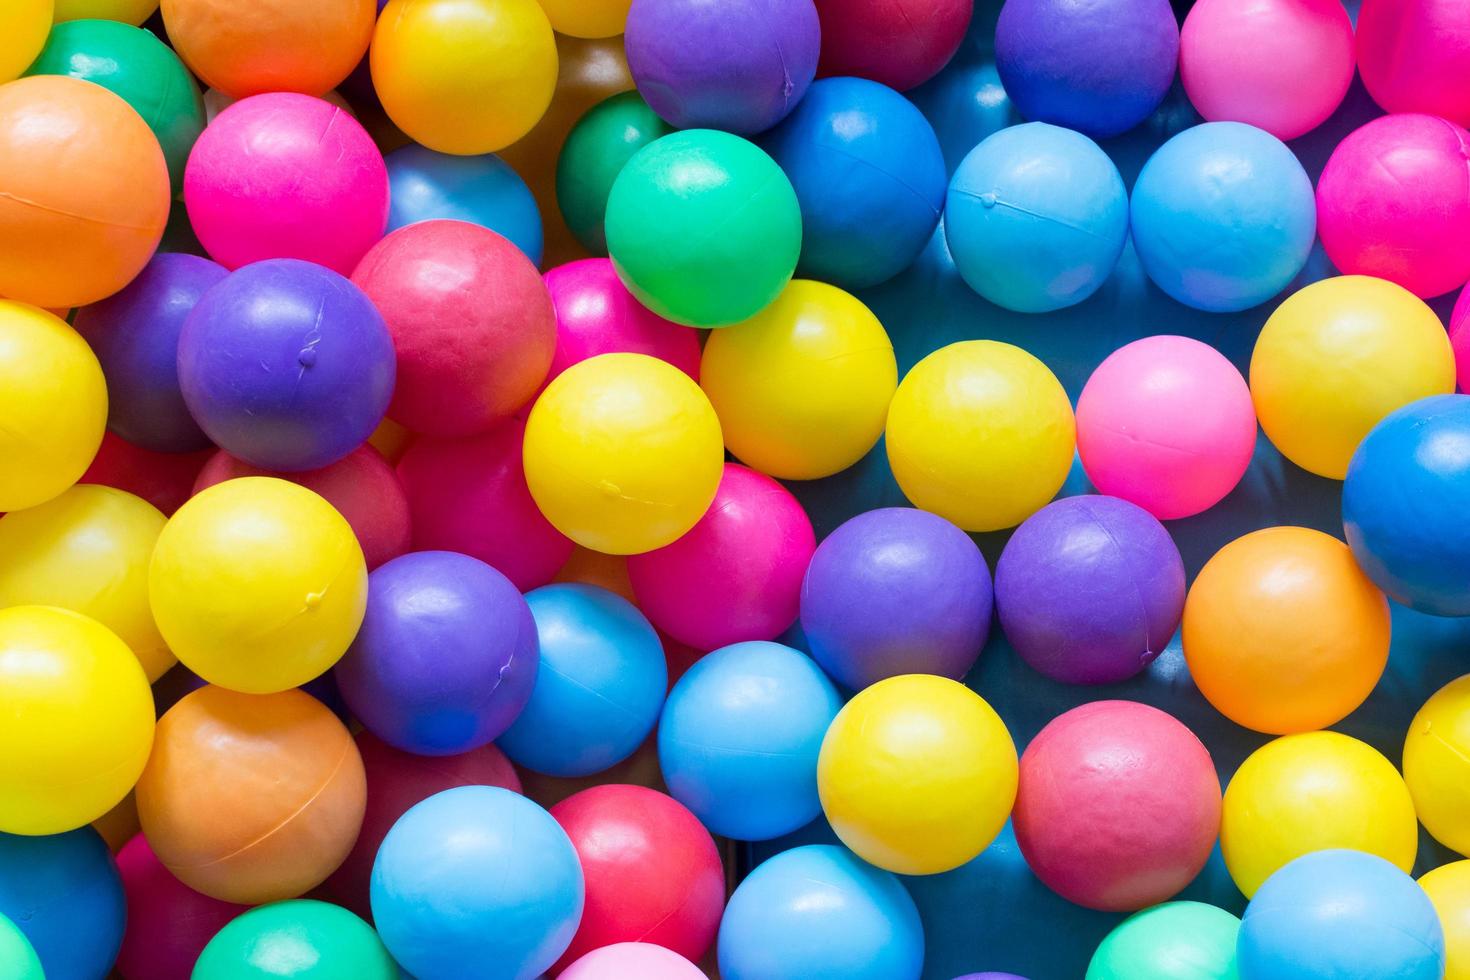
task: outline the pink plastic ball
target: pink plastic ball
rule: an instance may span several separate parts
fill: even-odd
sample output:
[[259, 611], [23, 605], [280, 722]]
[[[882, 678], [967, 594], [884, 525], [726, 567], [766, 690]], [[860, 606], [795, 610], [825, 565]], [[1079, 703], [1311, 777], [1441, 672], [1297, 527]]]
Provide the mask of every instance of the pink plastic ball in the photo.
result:
[[1317, 187], [1318, 230], [1328, 257], [1341, 273], [1376, 276], [1400, 284], [1422, 298], [1435, 297], [1455, 289], [1470, 279], [1470, 249], [1465, 246], [1470, 230], [1470, 132], [1440, 117], [1403, 113], [1374, 119], [1347, 136], [1329, 157]]
[[1189, 729], [1165, 712], [1133, 701], [1100, 701], [1083, 705], [1057, 717], [1038, 733], [1020, 758], [1019, 788], [1012, 819], [1018, 845], [1031, 870], [1050, 888], [1071, 902], [1102, 911], [1131, 911], [1167, 900], [1188, 885], [1205, 865], [1218, 836], [1222, 802], [1220, 784], [1208, 750]]
[[1440, 116], [1470, 127], [1470, 5], [1463, 0], [1363, 0], [1357, 22], [1357, 63], [1365, 85], [1376, 102], [1390, 113], [1417, 112]]
[[1457, 380], [1457, 387], [1461, 392], [1470, 393], [1470, 286], [1467, 286], [1461, 293], [1450, 317], [1449, 334], [1455, 356]]
[[557, 337], [555, 352], [546, 384], [572, 365], [600, 354], [625, 352], [642, 353], [671, 363], [697, 381], [701, 354], [698, 331], [664, 319], [640, 304], [621, 282], [608, 258], [593, 258], [571, 262], [548, 271], [543, 277], [555, 308]]
[[349, 276], [360, 259], [385, 233], [389, 207], [389, 183], [383, 156], [360, 124], [348, 113], [323, 100], [295, 93], [270, 93], [243, 99], [220, 113], [195, 144], [185, 171], [184, 197], [192, 228], [212, 258], [231, 269], [269, 258], [294, 258], [311, 261]]
[[411, 518], [413, 550], [447, 550], [469, 555], [492, 565], [524, 592], [549, 583], [571, 555], [574, 545], [551, 525], [538, 509], [527, 486], [521, 457], [525, 422], [510, 418], [483, 435], [460, 439], [417, 438], [399, 461], [398, 472], [408, 497]]
[[1180, 70], [1185, 90], [1196, 109], [1208, 121], [1234, 121], [1252, 124], [1286, 141], [1316, 128], [1330, 116], [1345, 96], [1354, 74], [1353, 24], [1340, 0], [1199, 0], [1185, 19], [1180, 39]]
[[245, 911], [247, 907], [210, 898], [186, 886], [161, 864], [142, 834], [137, 834], [117, 853], [117, 863], [127, 903], [127, 925], [116, 962], [117, 972], [127, 980], [189, 980], [198, 956], [213, 936], [234, 918]]
[[1077, 405], [1077, 442], [1084, 470], [1099, 492], [1135, 503], [1163, 521], [1196, 515], [1220, 501], [1237, 485], [1249, 466], [1256, 439], [1256, 421], [1249, 389], [1239, 370], [1214, 348], [1190, 338], [1166, 335], [1141, 339], [1118, 349], [1100, 364], [1085, 385]]
[[815, 548], [815, 536], [808, 516], [793, 495], [772, 478], [737, 464], [726, 463], [716, 496], [708, 511], [691, 530], [671, 545], [627, 559], [629, 576], [639, 607], [657, 628], [693, 648], [707, 651], [741, 641], [774, 639], [794, 622], [798, 614], [801, 585]]
[[705, 975], [693, 964], [682, 956], [655, 944], [638, 942], [628, 942], [610, 945], [589, 952], [574, 962], [559, 974], [559, 980], [704, 980]]

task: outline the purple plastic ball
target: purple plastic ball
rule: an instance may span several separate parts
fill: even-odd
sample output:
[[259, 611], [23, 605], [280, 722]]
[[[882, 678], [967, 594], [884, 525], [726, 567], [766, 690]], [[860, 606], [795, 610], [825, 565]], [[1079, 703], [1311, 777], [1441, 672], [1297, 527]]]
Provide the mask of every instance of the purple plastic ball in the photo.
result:
[[475, 558], [451, 552], [431, 551], [406, 554], [370, 572], [366, 615], [355, 641], [334, 670], [339, 691], [353, 714], [372, 733], [397, 748], [419, 755], [454, 755], [485, 745], [500, 736], [518, 716], [532, 693], [540, 659], [537, 631], [529, 606], [515, 586], [499, 572]]
[[628, 64], [640, 94], [657, 114], [677, 128], [712, 128], [746, 136], [760, 132], [778, 123], [801, 99], [816, 73], [820, 43], [820, 24], [813, 0], [633, 0], [626, 25], [625, 42]]
[[1015, 974], [1003, 972], [984, 972], [982, 973], [974, 973], [968, 974], [955, 978], [955, 980], [1025, 980], [1027, 979]]
[[211, 260], [188, 254], [158, 253], [128, 287], [108, 299], [78, 310], [74, 325], [96, 353], [106, 378], [109, 405], [108, 426], [115, 434], [136, 445], [158, 452], [181, 453], [207, 448], [211, 442], [189, 413], [180, 388], [177, 358], [180, 333], [186, 319], [205, 292], [225, 278], [229, 271]]
[[861, 514], [838, 527], [817, 549], [808, 568], [802, 589], [800, 619], [813, 658], [836, 682], [856, 691], [887, 677], [913, 673], [927, 673], [960, 679], [971, 669], [980, 653], [990, 629], [993, 599], [989, 568], [974, 541], [958, 527], [936, 515], [908, 508], [885, 508]]
[[1057, 681], [1079, 684], [1104, 684], [1122, 681], [1139, 673], [1163, 651], [1180, 623], [1185, 597], [1185, 574], [1181, 556], [1167, 530], [1156, 518], [1132, 503], [1109, 496], [1074, 496], [1051, 503], [1020, 524], [997, 562], [995, 582], [996, 607], [1002, 630], [1019, 655], [1036, 670]]
[[183, 396], [191, 414], [211, 440], [234, 456], [264, 469], [301, 472], [324, 467], [346, 456], [363, 443], [381, 421], [392, 394], [396, 372], [395, 350], [384, 320], [367, 296], [346, 278], [324, 267], [294, 259], [275, 259], [250, 264], [231, 273], [202, 297], [185, 323], [179, 339], [178, 370]]

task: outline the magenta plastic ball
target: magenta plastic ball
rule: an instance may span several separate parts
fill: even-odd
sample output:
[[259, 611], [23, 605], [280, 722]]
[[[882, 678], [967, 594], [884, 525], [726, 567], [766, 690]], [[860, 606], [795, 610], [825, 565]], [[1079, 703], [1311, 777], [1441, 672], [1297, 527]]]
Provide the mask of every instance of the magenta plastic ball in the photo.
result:
[[1443, 295], [1470, 280], [1470, 248], [1465, 247], [1470, 230], [1470, 132], [1442, 118], [1417, 114], [1400, 114], [1376, 118], [1348, 135], [1329, 157], [1317, 187], [1318, 230], [1329, 259], [1342, 273], [1368, 275], [1390, 280], [1425, 298]]
[[1438, 115], [1470, 128], [1470, 5], [1461, 0], [1363, 0], [1357, 19], [1357, 64], [1367, 89], [1376, 102], [1389, 112], [1418, 112]]
[[324, 100], [293, 93], [269, 93], [242, 99], [219, 114], [196, 142], [185, 171], [184, 196], [190, 222], [201, 244], [215, 260], [232, 269], [267, 258], [295, 258], [313, 261], [348, 276], [370, 247], [384, 236], [389, 212], [389, 180], [383, 156], [361, 125], [348, 113]]
[[1028, 518], [1012, 535], [997, 563], [995, 577], [996, 612], [1006, 636], [1020, 657], [1044, 675], [1065, 683], [1100, 684], [1120, 682], [1140, 672], [1160, 654], [1179, 626], [1185, 598], [1185, 572], [1179, 550], [1160, 521], [1136, 505], [1108, 496], [1074, 496], [1055, 501]]
[[726, 462], [713, 504], [694, 527], [671, 545], [628, 558], [628, 575], [640, 609], [659, 630], [698, 650], [711, 650], [741, 641], [775, 639], [797, 619], [802, 581], [816, 545], [811, 522], [795, 496], [770, 477], [736, 464]]
[[659, 945], [643, 942], [624, 942], [601, 947], [583, 955], [559, 974], [558, 980], [702, 980], [706, 975], [687, 959]]
[[1470, 393], [1470, 285], [1462, 290], [1450, 316], [1449, 331], [1456, 362], [1457, 384], [1459, 391]]

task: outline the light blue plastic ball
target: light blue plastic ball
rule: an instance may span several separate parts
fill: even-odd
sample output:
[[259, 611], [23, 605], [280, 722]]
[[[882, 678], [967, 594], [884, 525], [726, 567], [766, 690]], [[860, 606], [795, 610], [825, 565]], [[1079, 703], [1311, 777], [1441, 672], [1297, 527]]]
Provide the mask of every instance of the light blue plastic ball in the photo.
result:
[[0, 833], [0, 914], [10, 919], [24, 933], [36, 953], [48, 980], [97, 980], [108, 975], [122, 941], [126, 916], [126, 902], [119, 872], [106, 843], [90, 826], [56, 835], [31, 837]]
[[1309, 177], [1292, 151], [1281, 140], [1255, 127], [1235, 122], [1211, 122], [1190, 128], [1168, 140], [1145, 164], [1133, 189], [1131, 217], [1133, 239], [1144, 270], [1156, 285], [1182, 304], [1209, 312], [1235, 312], [1259, 305], [1282, 291], [1304, 267], [1314, 243], [1316, 220], [1314, 191]]
[[646, 618], [630, 602], [600, 587], [578, 584], [552, 584], [527, 593], [526, 598], [536, 623], [540, 648], [540, 668], [529, 700], [519, 716], [497, 743], [513, 761], [533, 771], [559, 777], [585, 776], [604, 770], [632, 754], [655, 727], [667, 688], [667, 664], [660, 639]]
[[718, 961], [722, 980], [764, 980], [776, 977], [799, 977], [803, 980], [918, 980], [924, 964], [924, 933], [915, 904], [896, 876], [865, 863], [843, 847], [830, 845], [806, 845], [777, 854], [755, 868], [730, 897], [718, 934]]
[[790, 833], [815, 819], [821, 810], [816, 781], [816, 767], [823, 736], [842, 704], [834, 685], [807, 655], [777, 642], [753, 641], [730, 645], [705, 655], [686, 672], [670, 692], [658, 729], [659, 762], [669, 792], [689, 809], [715, 834], [739, 840], [764, 840]]
[[495, 155], [461, 156], [438, 153], [418, 145], [408, 145], [385, 156], [390, 185], [390, 207], [388, 232], [420, 221], [440, 219], [459, 220], [483, 226], [509, 239], [538, 267], [543, 255], [543, 228], [537, 204], [525, 181], [507, 164]]
[[1022, 313], [1044, 313], [1080, 303], [1097, 290], [1113, 271], [1128, 236], [1128, 203], [1126, 190], [1116, 166], [1096, 143], [1078, 132], [1044, 123], [1029, 123], [1004, 129], [986, 138], [965, 157], [950, 183], [945, 212], [945, 235], [958, 272], [970, 287], [992, 303]]
[[1445, 970], [1445, 944], [1440, 920], [1428, 896], [1413, 879], [1383, 858], [1358, 851], [1336, 849], [1313, 852], [1291, 861], [1265, 881], [1246, 908], [1237, 946], [1238, 968], [1241, 980], [1440, 980]]
[[372, 913], [379, 935], [398, 964], [419, 980], [532, 980], [551, 967], [568, 947], [579, 924], [584, 904], [584, 883], [579, 859], [567, 835], [547, 811], [521, 795], [498, 787], [465, 786], [438, 793], [410, 808], [393, 826], [380, 847], [373, 868], [370, 891]]

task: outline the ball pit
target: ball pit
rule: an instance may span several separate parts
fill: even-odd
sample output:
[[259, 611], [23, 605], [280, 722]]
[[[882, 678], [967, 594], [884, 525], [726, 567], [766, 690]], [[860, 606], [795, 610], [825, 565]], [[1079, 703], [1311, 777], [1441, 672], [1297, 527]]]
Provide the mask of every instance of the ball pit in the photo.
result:
[[606, 255], [605, 216], [613, 183], [630, 158], [642, 148], [673, 131], [648, 105], [636, 90], [610, 96], [586, 111], [568, 134], [557, 159], [555, 179], [556, 199], [563, 221], [579, 243], [594, 255]]
[[296, 900], [263, 905], [237, 917], [214, 936], [202, 952], [192, 974], [198, 980], [248, 980], [283, 977], [292, 980], [326, 980], [346, 976], [368, 980], [399, 980], [400, 971], [372, 928], [358, 916], [335, 905], [313, 900]]
[[1445, 980], [1461, 980], [1470, 975], [1470, 861], [1456, 861], [1431, 870], [1419, 879], [1419, 884], [1434, 905], [1441, 924], [1445, 940]]
[[51, 28], [53, 16], [53, 0], [19, 0], [0, 14], [0, 30], [5, 38], [4, 46], [0, 48], [0, 83], [8, 82], [22, 75], [43, 48]]
[[514, 243], [534, 265], [540, 263], [543, 251], [543, 230], [538, 206], [524, 180], [507, 164], [495, 155], [459, 156], [435, 152], [411, 143], [384, 156], [391, 191], [387, 228], [390, 232], [414, 223], [431, 220], [456, 220], [484, 226]]
[[1413, 799], [1418, 818], [1434, 838], [1444, 845], [1462, 854], [1470, 850], [1470, 810], [1466, 809], [1468, 794], [1465, 781], [1470, 735], [1470, 677], [1462, 677], [1446, 685], [1430, 697], [1414, 716], [1405, 739], [1402, 759], [1405, 782]]
[[595, 950], [579, 958], [559, 974], [559, 980], [701, 980], [705, 975], [694, 964], [659, 945], [641, 942], [615, 943]]
[[1089, 964], [1085, 980], [1211, 980], [1236, 977], [1236, 946], [1241, 924], [1240, 919], [1225, 910], [1198, 902], [1182, 901], [1164, 903], [1134, 914], [1108, 934], [1098, 948]]
[[197, 959], [211, 938], [247, 908], [210, 898], [185, 885], [160, 863], [144, 836], [139, 832], [118, 851], [116, 859], [126, 899], [126, 925], [116, 963], [117, 971], [129, 980], [190, 980]]
[[1470, 82], [1466, 58], [1470, 51], [1470, 10], [1452, 0], [1411, 0], [1402, 4], [1389, 0], [1363, 0], [1357, 21], [1356, 50], [1358, 67], [1367, 90], [1378, 104], [1391, 113], [1420, 112], [1439, 116], [1464, 126], [1470, 126]]
[[50, 980], [85, 980], [106, 975], [122, 941], [126, 916], [125, 898], [117, 866], [100, 836], [89, 827], [51, 836], [15, 836], [0, 832], [0, 913], [23, 934], [40, 966], [35, 977]]
[[937, 74], [959, 49], [973, 14], [974, 0], [819, 0], [815, 1], [821, 24], [821, 56], [818, 67], [821, 76], [855, 76], [874, 80], [900, 91], [911, 89]]

